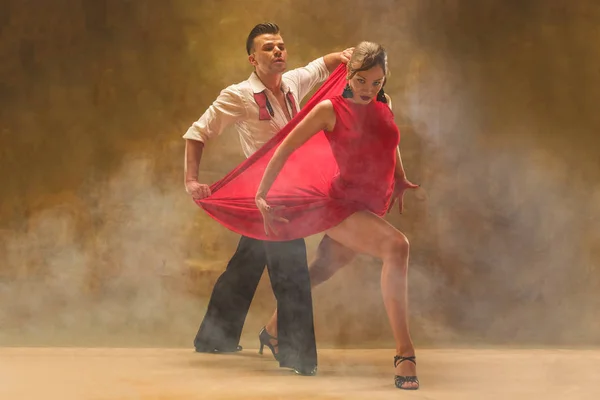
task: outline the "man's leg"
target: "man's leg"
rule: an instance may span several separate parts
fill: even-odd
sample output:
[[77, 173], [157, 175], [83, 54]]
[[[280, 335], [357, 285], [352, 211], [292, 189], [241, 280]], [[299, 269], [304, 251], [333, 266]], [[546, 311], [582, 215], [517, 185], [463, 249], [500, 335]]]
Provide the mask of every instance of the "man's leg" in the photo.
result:
[[216, 282], [209, 302], [207, 310], [194, 341], [195, 351], [204, 352], [212, 352], [217, 351], [226, 352], [235, 351], [239, 342], [243, 326], [252, 300], [265, 267], [266, 261], [265, 249], [262, 241], [242, 236], [235, 253], [229, 262], [226, 269]]
[[304, 238], [292, 241], [282, 242], [265, 242], [268, 269], [278, 308], [278, 337], [280, 366], [293, 368], [298, 372], [311, 375], [316, 371], [317, 359], [310, 280], [308, 271], [306, 251]]

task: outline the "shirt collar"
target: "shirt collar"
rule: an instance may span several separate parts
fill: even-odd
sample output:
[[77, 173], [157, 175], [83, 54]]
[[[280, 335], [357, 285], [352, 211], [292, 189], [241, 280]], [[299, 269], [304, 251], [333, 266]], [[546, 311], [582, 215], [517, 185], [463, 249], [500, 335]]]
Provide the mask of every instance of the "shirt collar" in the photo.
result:
[[[248, 80], [253, 91], [253, 93], [260, 93], [266, 90], [267, 89], [254, 71], [253, 71]], [[282, 79], [281, 83], [281, 87], [283, 91], [286, 95], [291, 91], [290, 87], [286, 84], [284, 80]]]

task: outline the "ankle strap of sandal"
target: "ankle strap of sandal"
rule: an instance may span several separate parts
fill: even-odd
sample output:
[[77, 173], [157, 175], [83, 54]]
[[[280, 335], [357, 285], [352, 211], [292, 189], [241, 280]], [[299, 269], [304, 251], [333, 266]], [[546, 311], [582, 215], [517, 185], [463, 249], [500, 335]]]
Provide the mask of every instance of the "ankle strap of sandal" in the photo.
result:
[[262, 332], [260, 332], [265, 334], [263, 335], [266, 335], [269, 340], [278, 340], [278, 338], [271, 335], [270, 335], [266, 329], [266, 327], [263, 327]]
[[416, 366], [416, 356], [403, 357], [403, 356], [396, 355], [394, 358], [394, 367], [398, 367], [396, 366], [404, 361], [410, 361], [414, 363]]

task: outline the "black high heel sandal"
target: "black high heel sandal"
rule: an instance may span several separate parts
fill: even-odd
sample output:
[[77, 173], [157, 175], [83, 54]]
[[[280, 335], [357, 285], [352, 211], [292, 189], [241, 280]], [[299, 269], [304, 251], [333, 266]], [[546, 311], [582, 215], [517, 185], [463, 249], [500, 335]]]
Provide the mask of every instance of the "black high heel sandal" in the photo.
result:
[[275, 360], [279, 361], [278, 354], [275, 350], [275, 346], [277, 346], [278, 345], [274, 345], [269, 341], [273, 340], [277, 340], [277, 338], [272, 336], [266, 331], [266, 327], [263, 327], [260, 332], [259, 335], [260, 347], [258, 353], [262, 355], [264, 346], [267, 346], [271, 351], [275, 359]]
[[[420, 384], [417, 376], [403, 376], [395, 375], [395, 386], [400, 389], [407, 390], [416, 390], [419, 388]], [[416, 365], [416, 356], [405, 357], [396, 355], [394, 358], [394, 367], [403, 362], [404, 361], [408, 361], [412, 362]], [[402, 385], [406, 383], [416, 383], [418, 386], [414, 388], [410, 387], [403, 387]]]

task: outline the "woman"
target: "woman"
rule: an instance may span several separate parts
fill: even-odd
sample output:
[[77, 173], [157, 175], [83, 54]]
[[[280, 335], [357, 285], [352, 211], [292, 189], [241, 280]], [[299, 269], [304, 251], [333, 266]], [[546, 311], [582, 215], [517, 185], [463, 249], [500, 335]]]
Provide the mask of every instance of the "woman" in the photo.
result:
[[[242, 235], [263, 240], [292, 240], [323, 232], [327, 233], [319, 248], [320, 257], [311, 269], [311, 283], [315, 285], [327, 279], [357, 252], [369, 254], [382, 259], [383, 265], [381, 282], [384, 302], [396, 342], [395, 383], [399, 389], [418, 390], [414, 347], [409, 334], [407, 312], [407, 274], [409, 245], [405, 236], [382, 218], [398, 198], [401, 206], [405, 189], [418, 187], [406, 180], [398, 148], [399, 132], [388, 104], [390, 99], [383, 91], [387, 70], [387, 55], [380, 45], [363, 41], [355, 49], [346, 70], [342, 65], [336, 70], [292, 121], [270, 141], [220, 181], [211, 186], [211, 197], [195, 201], [212, 217], [226, 227]], [[266, 329], [261, 334], [261, 346], [266, 345], [277, 355]], [[320, 267], [331, 263], [335, 266], [324, 270]]]
[[[263, 217], [265, 233], [275, 239], [282, 225], [289, 223], [288, 219], [281, 215], [281, 208], [270, 207], [267, 194], [292, 153], [319, 132], [324, 130], [339, 168], [339, 173], [331, 184], [328, 196], [331, 200], [326, 207], [328, 219], [341, 221], [326, 230], [326, 235], [320, 247], [321, 258], [349, 259], [352, 252], [366, 253], [381, 259], [383, 263], [381, 283], [384, 302], [396, 342], [396, 355], [394, 359], [396, 387], [403, 389], [418, 389], [419, 383], [415, 373], [416, 365], [414, 349], [409, 333], [407, 313], [407, 275], [409, 252], [409, 245], [405, 236], [382, 218], [397, 197], [401, 198], [405, 189], [418, 187], [406, 179], [398, 149], [399, 132], [393, 121], [393, 116], [387, 105], [389, 98], [382, 92], [387, 72], [387, 55], [380, 45], [364, 41], [356, 47], [348, 65], [347, 86], [343, 95], [319, 102], [287, 136], [275, 152], [266, 169], [256, 195], [256, 203]], [[321, 282], [313, 280], [313, 286]]]

